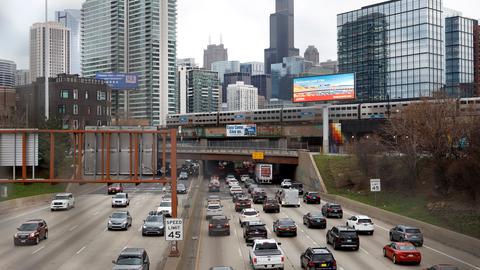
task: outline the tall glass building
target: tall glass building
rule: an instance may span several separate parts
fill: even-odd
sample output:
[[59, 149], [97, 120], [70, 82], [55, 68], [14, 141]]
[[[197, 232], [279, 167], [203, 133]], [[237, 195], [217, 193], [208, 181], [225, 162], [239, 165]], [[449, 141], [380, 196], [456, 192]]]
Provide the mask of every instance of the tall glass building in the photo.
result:
[[221, 85], [216, 72], [208, 70], [196, 68], [187, 71], [187, 113], [206, 112], [219, 111]]
[[14, 87], [16, 84], [16, 80], [15, 76], [16, 70], [16, 63], [12, 61], [0, 59], [0, 86], [10, 87]]
[[357, 99], [361, 101], [408, 99], [432, 96], [434, 92], [442, 90], [445, 82], [444, 73], [444, 38], [442, 12], [442, 0], [392, 0], [337, 15], [338, 54], [339, 68], [340, 73], [356, 72], [356, 79]]
[[68, 28], [70, 29], [70, 74], [81, 74], [81, 48], [80, 44], [81, 22], [81, 11], [76, 9], [66, 9], [63, 11], [56, 11], [55, 15], [56, 17], [56, 21], [61, 22]]

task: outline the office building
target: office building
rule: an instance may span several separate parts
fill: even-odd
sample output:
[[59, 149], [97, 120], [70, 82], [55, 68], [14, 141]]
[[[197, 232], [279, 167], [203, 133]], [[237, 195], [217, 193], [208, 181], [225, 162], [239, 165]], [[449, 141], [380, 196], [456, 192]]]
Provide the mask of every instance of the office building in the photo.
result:
[[187, 112], [189, 113], [218, 111], [220, 107], [220, 103], [221, 85], [216, 72], [208, 70], [196, 68], [194, 68], [187, 71]]
[[305, 51], [304, 54], [304, 59], [311, 62], [315, 65], [318, 65], [319, 63], [319, 54], [318, 50], [315, 46], [311, 45], [309, 45]]
[[264, 65], [262, 62], [247, 62], [245, 63], [241, 63], [240, 66], [240, 72], [250, 74], [251, 76], [265, 74]]
[[29, 84], [32, 82], [29, 70], [16, 70], [15, 77], [15, 86], [17, 86]]
[[178, 65], [178, 60], [177, 63], [177, 67], [178, 71], [177, 78], [178, 82], [177, 83], [179, 95], [178, 103], [179, 113], [187, 113], [187, 109], [188, 89], [188, 77], [189, 71], [195, 68], [190, 65], [191, 64]]
[[272, 91], [271, 98], [275, 98], [283, 100], [291, 100], [293, 95], [293, 79], [304, 75], [306, 71], [310, 69], [313, 65], [313, 63], [309, 61], [304, 61], [306, 60], [299, 56], [293, 56], [289, 57], [285, 57], [281, 63], [272, 64], [271, 76], [272, 84]]
[[258, 89], [258, 95], [264, 97], [266, 101], [270, 99], [272, 94], [272, 84], [271, 75], [269, 74], [263, 74], [261, 75], [255, 75], [251, 76], [251, 84]]
[[234, 84], [237, 82], [243, 82], [247, 85], [251, 85], [251, 75], [247, 73], [236, 72], [232, 73], [225, 73], [224, 78], [222, 86], [222, 102], [227, 102], [227, 88], [230, 84]]
[[17, 114], [16, 109], [16, 95], [15, 88], [8, 86], [0, 86], [0, 128], [18, 128], [23, 127], [23, 122], [21, 116]]
[[[136, 1], [114, 0], [110, 1], [94, 0], [85, 0], [82, 9], [82, 74], [87, 77], [93, 77], [98, 72], [130, 72], [139, 74], [139, 85], [137, 89], [129, 92], [126, 98], [123, 93], [117, 93], [114, 97], [114, 112], [119, 113], [126, 108], [128, 116], [135, 119], [146, 120], [152, 125], [164, 125], [167, 113], [175, 113], [178, 109], [178, 95], [176, 83], [177, 70], [176, 65], [176, 0], [146, 0]], [[128, 107], [125, 101], [128, 97]]]
[[474, 78], [476, 89], [476, 96], [480, 96], [480, 25], [474, 25], [474, 34], [473, 38], [474, 46]]
[[[111, 90], [102, 80], [98, 80], [91, 78], [84, 78], [74, 75], [61, 74], [54, 78], [49, 78], [49, 114], [62, 122], [62, 129], [84, 129], [85, 126], [91, 125], [102, 126], [111, 124]], [[45, 82], [45, 78], [38, 78], [30, 84], [16, 87], [17, 101], [17, 113], [25, 120], [25, 127], [32, 128], [40, 128], [44, 121], [45, 109]]]
[[299, 56], [299, 50], [294, 47], [294, 0], [275, 0], [276, 12], [270, 15], [270, 48], [265, 49], [265, 59], [264, 61], [266, 74], [271, 74], [271, 64], [282, 63], [284, 57], [295, 56]]
[[177, 59], [176, 62], [177, 67], [183, 66], [188, 67], [197, 67], [199, 66], [195, 63], [195, 59], [193, 58], [184, 58], [182, 59]]
[[15, 62], [8, 60], [0, 59], [0, 86], [9, 87], [14, 87], [15, 85], [15, 80], [16, 66]]
[[32, 80], [35, 80], [36, 78], [45, 76], [45, 61], [46, 49], [45, 34], [48, 30], [48, 49], [49, 61], [48, 65], [49, 69], [49, 75], [54, 77], [58, 74], [70, 74], [70, 30], [61, 23], [59, 22], [47, 22], [45, 23], [34, 23], [30, 29], [30, 71]]
[[229, 111], [249, 111], [258, 109], [258, 89], [251, 85], [249, 85], [239, 81], [234, 84], [228, 85], [227, 90], [227, 106]]
[[208, 70], [212, 70], [212, 63], [220, 61], [228, 61], [228, 51], [225, 47], [224, 49], [224, 43], [223, 45], [222, 43], [218, 45], [214, 44], [210, 44], [208, 45], [206, 50], [204, 50], [203, 67]]
[[222, 84], [224, 80], [224, 74], [229, 73], [241, 72], [240, 71], [240, 62], [238, 61], [219, 61], [217, 62], [213, 62], [211, 66], [212, 66], [211, 70], [217, 72], [218, 74], [218, 78]]
[[67, 9], [63, 11], [56, 11], [55, 15], [56, 17], [56, 21], [64, 24], [70, 31], [70, 44], [69, 42], [70, 52], [69, 56], [70, 58], [70, 74], [81, 74], [81, 20], [81, 11], [76, 9]]

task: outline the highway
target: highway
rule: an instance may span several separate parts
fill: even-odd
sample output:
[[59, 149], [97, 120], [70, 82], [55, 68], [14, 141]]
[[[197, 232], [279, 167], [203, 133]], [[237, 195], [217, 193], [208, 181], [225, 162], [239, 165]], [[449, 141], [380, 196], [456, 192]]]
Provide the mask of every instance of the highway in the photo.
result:
[[[107, 195], [105, 186], [99, 187], [90, 194], [77, 196], [74, 208], [67, 211], [59, 211], [51, 212], [48, 205], [40, 205], [34, 208], [23, 210], [0, 216], [0, 269], [21, 270], [41, 269], [46, 270], [60, 269], [64, 270], [105, 269], [112, 269], [112, 262], [124, 247], [142, 247], [146, 249], [151, 261], [151, 269], [161, 269], [162, 257], [168, 247], [164, 237], [156, 236], [142, 237], [141, 232], [141, 227], [145, 218], [150, 210], [155, 210], [161, 199], [161, 184], [142, 184], [136, 188], [132, 185], [126, 190], [131, 197], [130, 205], [126, 208], [111, 208], [111, 195]], [[34, 218], [40, 218], [46, 220], [49, 230], [48, 239], [41, 241], [39, 245], [23, 246], [13, 246], [13, 239], [16, 229], [22, 222]], [[126, 231], [107, 231], [106, 227], [108, 216], [117, 209], [129, 211], [133, 219], [133, 225]], [[178, 208], [181, 214], [186, 195], [178, 195], [180, 203]]]
[[[300, 254], [305, 251], [307, 247], [327, 246], [333, 253], [339, 269], [350, 270], [412, 269], [422, 269], [438, 263], [449, 263], [457, 266], [464, 270], [480, 270], [480, 258], [464, 252], [453, 249], [430, 239], [426, 238], [424, 246], [419, 248], [422, 255], [422, 263], [418, 266], [411, 266], [395, 265], [388, 259], [383, 257], [382, 247], [389, 242], [387, 231], [395, 225], [378, 220], [374, 220], [375, 226], [375, 232], [373, 236], [367, 235], [360, 235], [360, 251], [335, 250], [325, 242], [325, 236], [328, 229], [335, 225], [345, 225], [345, 220], [352, 215], [361, 213], [356, 213], [344, 208], [344, 219], [327, 219], [327, 229], [308, 229], [303, 223], [302, 217], [307, 212], [320, 210], [320, 205], [306, 204], [302, 203], [301, 208], [290, 208], [282, 207], [279, 214], [264, 214], [261, 203], [253, 206], [260, 211], [260, 218], [267, 226], [269, 238], [274, 238], [279, 242], [286, 256], [285, 269], [300, 269]], [[250, 269], [248, 258], [249, 249], [243, 238], [243, 230], [240, 226], [238, 220], [239, 214], [235, 212], [233, 204], [226, 188], [222, 186], [221, 195], [225, 215], [230, 218], [231, 236], [208, 236], [208, 224], [206, 220], [202, 221], [201, 230], [199, 241], [200, 248], [197, 253], [195, 269], [200, 270], [208, 269], [212, 266], [225, 265], [232, 266], [235, 270]], [[274, 220], [281, 217], [290, 217], [295, 221], [298, 227], [298, 237], [278, 237], [272, 234], [272, 225]], [[279, 186], [263, 186], [269, 196], [273, 196], [274, 192]]]

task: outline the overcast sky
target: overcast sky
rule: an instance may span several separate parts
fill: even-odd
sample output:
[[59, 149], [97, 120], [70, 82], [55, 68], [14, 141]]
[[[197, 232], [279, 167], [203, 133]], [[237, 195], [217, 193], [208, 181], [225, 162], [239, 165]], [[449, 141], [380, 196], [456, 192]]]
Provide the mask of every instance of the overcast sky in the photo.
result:
[[[221, 33], [223, 37], [223, 42], [228, 49], [229, 59], [245, 62], [250, 61], [263, 61], [263, 50], [269, 46], [269, 14], [274, 12], [274, 0], [178, 0], [178, 32], [177, 39], [178, 48], [177, 52], [178, 58], [194, 57], [197, 63], [202, 64], [203, 58], [203, 50], [209, 42], [210, 35], [212, 43], [219, 43]], [[320, 60], [336, 59], [336, 14], [360, 8], [363, 6], [384, 1], [374, 0], [295, 0], [295, 46], [300, 49], [302, 55], [308, 45], [314, 45], [320, 50]], [[14, 60], [19, 68], [28, 68], [29, 49], [28, 44], [29, 27], [35, 22], [44, 21], [44, 0], [0, 0], [0, 58]], [[480, 8], [480, 0], [444, 0], [444, 6], [462, 11], [464, 16], [478, 19]], [[49, 0], [49, 19], [54, 20], [54, 11], [70, 8], [80, 9], [83, 0]]]

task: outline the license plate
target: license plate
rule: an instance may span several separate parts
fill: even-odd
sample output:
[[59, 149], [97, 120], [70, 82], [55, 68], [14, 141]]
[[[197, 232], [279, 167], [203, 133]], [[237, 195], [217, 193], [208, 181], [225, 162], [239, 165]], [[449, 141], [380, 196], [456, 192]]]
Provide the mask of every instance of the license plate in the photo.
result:
[[327, 264], [325, 263], [323, 263], [322, 262], [321, 267], [327, 267]]
[[25, 243], [27, 241], [25, 240], [21, 240], [22, 243]]
[[217, 228], [222, 228], [222, 226], [221, 225], [217, 225]]
[[347, 242], [352, 242], [352, 240], [351, 239], [347, 239]]
[[413, 255], [411, 254], [409, 254], [408, 257], [413, 257]]

